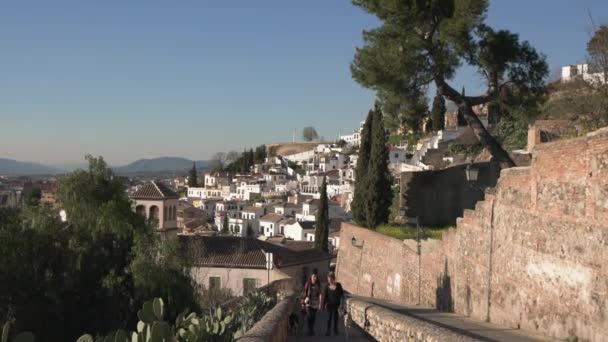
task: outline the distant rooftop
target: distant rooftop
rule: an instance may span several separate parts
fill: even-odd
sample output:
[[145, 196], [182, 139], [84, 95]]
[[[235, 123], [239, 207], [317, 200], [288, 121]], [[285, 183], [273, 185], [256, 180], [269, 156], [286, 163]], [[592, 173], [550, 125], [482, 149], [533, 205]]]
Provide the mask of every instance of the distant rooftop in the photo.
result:
[[174, 191], [161, 182], [155, 181], [151, 181], [143, 186], [132, 195], [131, 196], [132, 199], [141, 199], [143, 200], [148, 199], [153, 200], [176, 199], [180, 196]]
[[272, 243], [249, 238], [218, 236], [189, 236], [179, 235], [179, 242], [182, 253], [186, 253], [191, 259], [195, 266], [214, 267], [247, 268], [266, 269], [266, 263], [265, 252], [273, 253], [275, 265], [279, 268], [289, 266], [330, 259], [331, 255], [322, 251], [309, 249], [301, 250], [294, 250]]

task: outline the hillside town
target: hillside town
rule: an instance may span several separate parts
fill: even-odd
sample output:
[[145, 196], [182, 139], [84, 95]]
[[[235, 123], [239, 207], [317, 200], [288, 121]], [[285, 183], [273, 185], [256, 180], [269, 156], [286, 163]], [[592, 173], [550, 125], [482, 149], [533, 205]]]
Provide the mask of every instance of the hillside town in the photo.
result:
[[[0, 128], [0, 148], [8, 146], [7, 158], [0, 154], [0, 342], [72, 341], [220, 342], [445, 341], [608, 341], [608, 24], [596, 24], [593, 11], [588, 10], [590, 32], [577, 31], [577, 53], [572, 42], [553, 43], [555, 36], [537, 28], [538, 13], [569, 14], [580, 5], [531, 6], [527, 14], [512, 4], [484, 1], [353, 0], [351, 4], [329, 4], [320, 17], [316, 6], [304, 2], [297, 11], [276, 5], [281, 22], [242, 6], [230, 14], [210, 5], [195, 4], [142, 8], [128, 4], [94, 4], [77, 14], [43, 15], [38, 18], [52, 27], [69, 19], [79, 24], [55, 35], [108, 59], [113, 68], [94, 70], [93, 86], [69, 87], [94, 115], [62, 103], [60, 86], [40, 96], [40, 104], [7, 104], [15, 113]], [[139, 24], [138, 31], [115, 31], [128, 37], [118, 43], [111, 32], [125, 18]], [[324, 77], [339, 68], [336, 78], [360, 85], [355, 90]], [[496, 21], [497, 13], [506, 17], [521, 33], [511, 32]], [[122, 85], [102, 87], [105, 75], [120, 75]], [[574, 25], [546, 23], [547, 28], [565, 35]], [[92, 89], [114, 94], [95, 107]], [[7, 23], [23, 30], [35, 24], [29, 18]], [[308, 31], [311, 21], [319, 21], [323, 39]], [[18, 86], [7, 98], [30, 99]], [[41, 73], [42, 79], [62, 85], [65, 80]], [[153, 20], [128, 15], [132, 13], [156, 13]], [[114, 62], [134, 54], [128, 68]], [[339, 61], [340, 68], [323, 65], [330, 56]], [[19, 86], [22, 74], [7, 74], [8, 79]], [[107, 9], [115, 22], [102, 22], [102, 11]], [[210, 18], [231, 27], [207, 26]], [[16, 53], [30, 69], [34, 65], [22, 53]], [[50, 63], [61, 56], [48, 50]], [[83, 70], [64, 76], [79, 79]], [[213, 47], [207, 33], [222, 44]], [[592, 7], [608, 9], [606, 4], [593, 2]], [[520, 17], [535, 24], [519, 26]]]

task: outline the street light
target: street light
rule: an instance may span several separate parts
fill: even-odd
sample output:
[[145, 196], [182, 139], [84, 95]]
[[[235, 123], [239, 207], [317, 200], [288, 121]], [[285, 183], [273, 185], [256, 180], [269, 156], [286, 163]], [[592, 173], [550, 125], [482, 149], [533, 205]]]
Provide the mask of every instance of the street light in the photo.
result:
[[467, 181], [471, 182], [475, 182], [478, 180], [479, 170], [477, 167], [472, 164], [468, 164], [466, 167], [465, 172], [465, 174]]
[[361, 248], [362, 246], [363, 248], [364, 241], [360, 241], [362, 242], [359, 244], [357, 244], [357, 240], [355, 236], [353, 236], [351, 240], [351, 242], [352, 246]]

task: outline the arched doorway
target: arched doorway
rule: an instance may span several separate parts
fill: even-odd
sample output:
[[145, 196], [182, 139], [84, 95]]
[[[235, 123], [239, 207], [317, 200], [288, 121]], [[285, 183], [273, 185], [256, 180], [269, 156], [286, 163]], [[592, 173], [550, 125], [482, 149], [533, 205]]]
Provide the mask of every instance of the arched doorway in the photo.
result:
[[137, 205], [136, 208], [136, 214], [141, 215], [139, 216], [145, 217], [146, 215], [146, 209], [144, 205]]

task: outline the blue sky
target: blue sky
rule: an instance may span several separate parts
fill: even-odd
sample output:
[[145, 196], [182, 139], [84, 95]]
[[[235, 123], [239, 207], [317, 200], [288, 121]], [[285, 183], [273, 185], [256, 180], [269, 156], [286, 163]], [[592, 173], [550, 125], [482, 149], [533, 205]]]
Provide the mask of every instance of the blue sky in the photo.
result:
[[[218, 151], [237, 150], [269, 142], [290, 141], [294, 127], [300, 139], [302, 127], [314, 125], [321, 135], [330, 138], [355, 127], [373, 103], [373, 93], [360, 87], [350, 77], [349, 66], [355, 47], [361, 44], [361, 30], [375, 26], [376, 20], [345, 0], [273, 1], [235, 1], [72, 0], [35, 1], [16, 0], [0, 2], [0, 157], [54, 164], [81, 162], [85, 153], [102, 155], [112, 164], [122, 164], [136, 159], [171, 155], [203, 160]], [[597, 22], [608, 22], [608, 0], [499, 0], [491, 2], [488, 21], [492, 26], [517, 32], [547, 56], [551, 68], [584, 60], [586, 42], [589, 36], [588, 10]], [[468, 94], [483, 90], [475, 72], [464, 69], [453, 82], [459, 88], [465, 84]]]

